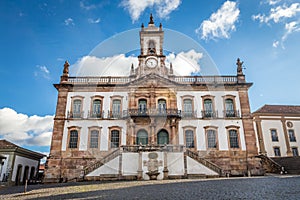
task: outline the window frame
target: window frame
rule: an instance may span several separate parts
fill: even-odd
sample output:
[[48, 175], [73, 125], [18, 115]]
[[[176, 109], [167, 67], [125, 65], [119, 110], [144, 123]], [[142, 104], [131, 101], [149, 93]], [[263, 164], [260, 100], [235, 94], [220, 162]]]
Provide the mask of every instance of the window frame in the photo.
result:
[[[115, 95], [110, 97], [111, 98], [110, 109], [110, 118], [113, 118], [118, 119], [122, 117], [123, 101], [123, 96], [119, 95]], [[113, 110], [113, 102], [116, 100], [120, 100], [120, 113], [116, 114], [116, 116]]]
[[[298, 147], [293, 147], [295, 146], [291, 147], [292, 152], [293, 156], [295, 156], [299, 156], [299, 154]], [[295, 153], [296, 152], [296, 155], [295, 154]], [[295, 151], [294, 150], [295, 150], [297, 151]]]
[[[183, 132], [184, 144], [185, 148], [192, 149], [197, 149], [197, 145], [196, 134], [196, 127], [190, 126], [186, 126], [184, 127], [183, 128]], [[186, 131], [192, 131], [193, 133], [193, 147], [187, 147], [186, 135]]]
[[[122, 144], [122, 128], [118, 126], [111, 126], [113, 127], [109, 127], [109, 142], [108, 140], [109, 144], [109, 148], [112, 149], [119, 148]], [[112, 147], [112, 131], [116, 131], [115, 130], [119, 131], [119, 145], [116, 147]]]
[[[70, 150], [77, 149], [78, 151], [80, 144], [80, 137], [81, 127], [75, 126], [71, 126], [73, 127], [68, 127], [68, 133], [67, 146], [66, 144], [67, 149], [72, 149]], [[77, 131], [77, 144], [76, 148], [74, 147], [70, 147], [71, 131]]]
[[[99, 95], [96, 95], [91, 97], [90, 112], [90, 116], [91, 118], [103, 118], [103, 101], [104, 97]], [[100, 105], [100, 116], [98, 117], [96, 114], [96, 117], [94, 115], [94, 101], [96, 100], [100, 100], [101, 104]]]
[[[273, 128], [270, 129], [270, 135], [272, 143], [273, 142], [279, 142], [279, 138], [277, 129]], [[276, 137], [273, 137], [272, 131], [275, 131], [276, 135]], [[274, 139], [276, 140], [273, 140]]]
[[146, 144], [141, 144], [144, 145], [148, 145], [149, 143], [149, 132], [148, 134], [147, 130], [143, 129], [139, 129], [136, 134], [136, 141], [135, 141], [137, 145], [141, 145], [140, 144], [138, 141], [138, 137], [139, 139], [138, 135], [139, 133], [144, 132], [147, 134], [147, 140]]
[[[100, 149], [101, 136], [101, 132], [102, 128], [97, 126], [91, 126], [93, 127], [88, 127], [88, 148], [91, 149]], [[98, 143], [97, 147], [92, 147], [91, 138], [92, 140], [92, 131], [96, 131], [94, 130], [98, 131], [98, 139], [97, 143]]]
[[[275, 157], [281, 157], [281, 151], [279, 146], [274, 146], [273, 148], [273, 152]], [[278, 153], [280, 154], [276, 155], [277, 154], [275, 150], [276, 149], [278, 149]]]
[[[228, 126], [224, 128], [228, 129], [225, 131], [227, 131], [228, 145], [228, 149], [235, 150], [241, 150], [241, 144], [240, 133], [240, 129], [239, 131], [240, 127], [238, 126]], [[230, 137], [231, 139], [230, 135], [230, 131], [232, 131], [232, 130], [236, 131], [237, 139], [237, 143], [238, 147], [232, 147]]]
[[[297, 141], [294, 129], [288, 129], [289, 142], [297, 142]], [[294, 133], [293, 134], [293, 137], [291, 137], [290, 132]], [[293, 139], [293, 140], [292, 141], [292, 139]]]
[[[214, 126], [208, 126], [204, 127], [206, 139], [206, 148], [210, 150], [217, 150], [219, 149], [218, 134], [218, 127]], [[215, 133], [215, 147], [210, 147], [209, 143], [209, 139], [208, 135], [209, 131], [214, 131]]]
[[[215, 96], [211, 95], [203, 95], [205, 96], [201, 96], [202, 100], [202, 118], [217, 118], [217, 112], [215, 108]], [[208, 114], [206, 109], [205, 102], [206, 100], [210, 100], [211, 102], [212, 109], [210, 114]]]
[[[228, 94], [229, 95], [222, 96], [223, 100], [223, 109], [224, 107], [223, 116], [225, 118], [233, 118], [238, 117], [237, 105], [235, 104], [237, 104], [236, 101], [236, 96]], [[229, 115], [227, 115], [226, 102], [226, 100], [231, 100], [233, 105], [233, 110], [230, 111], [234, 112]]]
[[[181, 96], [182, 102], [182, 113], [183, 117], [195, 117], [195, 113], [194, 100], [194, 96], [190, 95], [183, 95], [185, 96]], [[184, 104], [185, 100], [191, 100], [191, 110], [192, 108], [191, 112], [186, 112]], [[187, 113], [189, 114], [186, 114]]]
[[[72, 96], [71, 99], [71, 103], [70, 116], [69, 114], [70, 118], [83, 118], [84, 113], [83, 112], [84, 97], [82, 96], [81, 96], [75, 95], [77, 96]], [[80, 108], [79, 117], [75, 116], [77, 117], [74, 117], [74, 107], [75, 103], [73, 103], [77, 100], [80, 100], [81, 102]]]

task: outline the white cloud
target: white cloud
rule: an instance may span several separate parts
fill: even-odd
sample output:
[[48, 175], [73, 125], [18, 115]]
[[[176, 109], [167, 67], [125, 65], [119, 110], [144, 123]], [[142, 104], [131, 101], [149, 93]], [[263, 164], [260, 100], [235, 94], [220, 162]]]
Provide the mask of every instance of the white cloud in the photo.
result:
[[82, 75], [87, 76], [120, 76], [129, 75], [130, 69], [132, 64], [132, 62], [136, 68], [138, 64], [138, 60], [136, 57], [132, 57], [132, 56], [127, 57], [123, 54], [120, 54], [110, 57], [99, 58], [94, 56], [85, 56], [78, 60], [70, 69], [70, 73], [76, 76]]
[[39, 69], [36, 71], [34, 71], [34, 76], [38, 77], [41, 76], [47, 79], [50, 79], [50, 72], [47, 68], [47, 67], [43, 65], [42, 66], [40, 65], [35, 66]]
[[204, 20], [198, 29], [195, 30], [196, 33], [200, 35], [202, 39], [207, 39], [224, 38], [228, 38], [230, 37], [230, 33], [236, 29], [235, 24], [238, 20], [240, 12], [236, 2], [228, 1], [226, 1], [216, 12], [212, 14], [208, 20]]
[[88, 11], [96, 8], [97, 6], [93, 4], [88, 5], [83, 2], [85, 1], [80, 1], [80, 7], [83, 9]]
[[267, 3], [270, 5], [274, 5], [279, 3], [280, 2], [282, 1], [280, 0], [267, 0]]
[[200, 67], [199, 62], [203, 55], [202, 53], [199, 53], [192, 49], [193, 50], [191, 50], [187, 52], [181, 52], [176, 55], [173, 53], [169, 54], [166, 58], [166, 63], [168, 67], [170, 62], [172, 64], [174, 72], [178, 75], [183, 75], [181, 76], [187, 75], [191, 75], [191, 73], [195, 73], [200, 72]]
[[39, 146], [50, 146], [53, 124], [53, 116], [48, 115], [43, 117], [35, 115], [31, 116], [28, 116], [24, 114], [18, 113], [12, 109], [8, 108], [2, 108], [0, 111], [0, 138], [6, 139], [18, 145]]
[[64, 22], [66, 26], [72, 25], [73, 27], [75, 25], [74, 20], [72, 18], [68, 18], [67, 20], [66, 18]]
[[100, 18], [95, 19], [89, 18], [88, 19], [88, 23], [92, 24], [96, 24], [100, 22]]
[[300, 3], [294, 3], [289, 6], [285, 5], [286, 4], [278, 6], [275, 8], [271, 8], [270, 11], [269, 15], [261, 14], [253, 15], [252, 18], [254, 20], [259, 20], [260, 23], [267, 23], [272, 20], [276, 23], [277, 23], [287, 18], [291, 18], [297, 15], [300, 11]]
[[[78, 60], [70, 69], [70, 74], [73, 76], [128, 76], [130, 72], [131, 65], [134, 64], [134, 68], [137, 68], [138, 64], [138, 58], [131, 56], [126, 57], [124, 54], [120, 54], [110, 57], [99, 58], [92, 56], [85, 56]], [[194, 50], [191, 50], [187, 52], [181, 52], [177, 54], [172, 53], [167, 56], [166, 62], [166, 66], [169, 67], [170, 62], [172, 62], [173, 68], [176, 73], [180, 75], [189, 75], [194, 72], [199, 72], [200, 70], [199, 60], [202, 58], [203, 54], [199, 53]]]
[[172, 11], [176, 10], [181, 3], [181, 0], [124, 0], [121, 2], [121, 6], [123, 6], [129, 13], [133, 22], [139, 19], [140, 16], [143, 11], [147, 8], [153, 8], [156, 10], [156, 14], [161, 18], [166, 18]]
[[300, 30], [300, 26], [298, 22], [294, 21], [293, 21], [289, 23], [286, 23], [285, 26], [285, 32], [282, 38], [282, 41], [285, 41], [287, 39], [288, 35], [289, 35], [295, 32], [299, 32]]
[[279, 44], [279, 41], [274, 41], [272, 45], [274, 48], [277, 48]]

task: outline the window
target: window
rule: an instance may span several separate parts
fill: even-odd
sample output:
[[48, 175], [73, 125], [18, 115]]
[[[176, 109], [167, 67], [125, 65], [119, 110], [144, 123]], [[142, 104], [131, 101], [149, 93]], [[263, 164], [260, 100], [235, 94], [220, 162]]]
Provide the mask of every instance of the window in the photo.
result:
[[229, 130], [229, 136], [230, 148], [239, 148], [238, 135], [237, 130]]
[[147, 112], [147, 100], [143, 99], [140, 99], [138, 102], [138, 107], [140, 115], [141, 114], [146, 114]]
[[120, 143], [119, 135], [120, 137], [119, 130], [112, 130], [111, 133], [111, 148], [115, 148], [119, 147], [119, 141]]
[[296, 142], [296, 139], [295, 135], [294, 130], [288, 130], [288, 134], [289, 136], [290, 142]]
[[158, 112], [161, 113], [166, 113], [166, 108], [167, 108], [166, 104], [166, 100], [163, 99], [159, 99], [158, 102]]
[[280, 149], [279, 147], [274, 147], [274, 155], [277, 156], [281, 156]]
[[225, 100], [225, 117], [236, 117], [236, 114], [234, 108], [234, 103], [233, 99], [228, 98], [226, 99]]
[[273, 142], [278, 142], [278, 137], [277, 130], [275, 129], [271, 129], [271, 137]]
[[139, 131], [138, 131], [136, 140], [136, 144], [138, 145], [142, 144], [140, 145], [147, 145], [148, 143], [148, 134], [145, 130], [141, 130]]
[[193, 112], [192, 101], [191, 99], [184, 99], [183, 104], [184, 104], [183, 108], [184, 112], [184, 116], [191, 117]]
[[112, 117], [115, 118], [119, 118], [121, 115], [121, 100], [117, 99], [115, 99], [114, 101], [113, 99], [112, 112]]
[[213, 104], [212, 100], [210, 99], [205, 99], [204, 102], [204, 111], [203, 116], [206, 117], [214, 117]]
[[299, 156], [298, 149], [297, 147], [292, 147], [292, 150], [293, 156]]
[[167, 131], [163, 130], [161, 130], [157, 135], [157, 144], [161, 145], [168, 144], [169, 142], [169, 135]]
[[72, 130], [70, 131], [69, 144], [69, 148], [77, 148], [78, 144], [78, 131], [76, 130]]
[[90, 148], [98, 148], [99, 142], [99, 131], [97, 130], [91, 130], [90, 135]]
[[152, 55], [156, 53], [155, 44], [156, 43], [152, 40], [150, 40], [149, 43], [148, 53]]
[[97, 99], [95, 100], [93, 100], [92, 110], [92, 114], [91, 116], [95, 118], [100, 118], [101, 116], [101, 100]]
[[207, 129], [207, 136], [208, 148], [217, 148], [216, 133], [216, 131], [214, 130], [209, 129], [208, 131]]
[[75, 118], [81, 118], [81, 112], [82, 100], [78, 99], [75, 99], [73, 102], [73, 107], [72, 111], [73, 113], [72, 117]]
[[194, 142], [194, 134], [193, 130], [187, 130], [186, 129], [185, 134], [186, 148], [193, 148], [195, 147]]

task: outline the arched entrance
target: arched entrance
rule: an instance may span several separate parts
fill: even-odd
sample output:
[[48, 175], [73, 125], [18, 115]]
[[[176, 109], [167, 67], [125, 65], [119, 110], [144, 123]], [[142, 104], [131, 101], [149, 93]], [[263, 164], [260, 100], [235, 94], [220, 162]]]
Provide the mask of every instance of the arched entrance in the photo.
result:
[[157, 135], [157, 144], [161, 145], [168, 144], [169, 144], [169, 135], [167, 131], [162, 129], [162, 130], [159, 131]]
[[139, 130], [137, 134], [136, 140], [136, 144], [138, 145], [142, 144], [143, 145], [147, 145], [148, 143], [148, 135], [147, 131], [142, 129], [143, 130]]
[[22, 165], [18, 165], [17, 170], [15, 181], [15, 185], [19, 185], [20, 183], [21, 176], [22, 170]]
[[28, 180], [29, 168], [29, 166], [26, 166], [24, 170], [23, 179], [22, 184], [25, 184], [26, 180]]

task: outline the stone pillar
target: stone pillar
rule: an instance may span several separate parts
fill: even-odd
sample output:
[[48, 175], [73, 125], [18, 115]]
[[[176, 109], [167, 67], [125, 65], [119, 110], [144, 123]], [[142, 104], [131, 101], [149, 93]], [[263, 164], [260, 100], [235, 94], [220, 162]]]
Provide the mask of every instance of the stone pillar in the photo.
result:
[[258, 139], [259, 145], [259, 150], [260, 148], [259, 154], [267, 155], [266, 154], [266, 152], [264, 142], [262, 131], [261, 121], [258, 116], [257, 119], [254, 120], [256, 125]]
[[142, 152], [139, 152], [138, 165], [138, 174], [137, 178], [138, 180], [142, 180], [143, 176], [143, 172], [142, 165], [143, 165], [142, 158]]
[[168, 166], [167, 154], [168, 156], [167, 152], [164, 152], [163, 156], [164, 154], [164, 164], [163, 175], [163, 179], [168, 179], [168, 171], [169, 173], [168, 169], [167, 165]]
[[63, 85], [64, 84], [55, 85], [55, 86], [58, 90], [58, 97], [56, 109], [56, 114], [54, 120], [54, 124], [52, 137], [50, 149], [50, 153], [49, 157], [47, 161], [47, 167], [45, 170], [45, 175], [44, 182], [58, 182], [61, 177], [61, 170], [62, 165], [61, 161], [62, 159], [61, 155], [62, 143], [62, 139], [65, 121], [66, 106], [67, 102], [68, 88]]
[[293, 156], [293, 154], [292, 154], [290, 145], [288, 132], [286, 126], [286, 121], [282, 116], [281, 120], [284, 133], [284, 135], [287, 151], [287, 156]]

